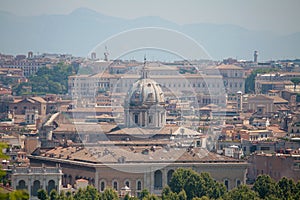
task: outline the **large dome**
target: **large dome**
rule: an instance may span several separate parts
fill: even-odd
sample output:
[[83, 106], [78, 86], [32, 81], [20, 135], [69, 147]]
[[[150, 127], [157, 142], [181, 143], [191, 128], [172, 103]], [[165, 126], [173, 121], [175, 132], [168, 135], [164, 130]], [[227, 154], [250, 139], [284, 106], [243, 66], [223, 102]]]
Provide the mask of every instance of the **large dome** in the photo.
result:
[[164, 108], [165, 101], [163, 92], [159, 84], [153, 80], [148, 78], [148, 70], [146, 67], [146, 58], [141, 73], [141, 78], [134, 83], [129, 91], [125, 101], [124, 111], [125, 117], [125, 125], [128, 127], [132, 127], [139, 126], [137, 127], [156, 128], [161, 128], [165, 125], [166, 121], [166, 111]]
[[131, 106], [148, 106], [160, 104], [161, 105], [165, 103], [164, 95], [160, 86], [158, 83], [151, 79], [145, 78], [147, 79], [140, 79], [136, 82], [133, 85], [129, 91], [127, 98], [130, 107]]

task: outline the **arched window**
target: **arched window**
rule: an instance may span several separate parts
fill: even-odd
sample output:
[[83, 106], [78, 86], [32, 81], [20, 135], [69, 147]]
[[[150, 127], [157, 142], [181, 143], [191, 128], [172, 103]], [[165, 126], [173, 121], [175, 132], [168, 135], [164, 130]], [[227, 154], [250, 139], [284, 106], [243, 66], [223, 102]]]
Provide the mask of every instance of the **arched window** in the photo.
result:
[[118, 191], [118, 183], [115, 179], [115, 181], [113, 181], [113, 189], [117, 191]]
[[68, 176], [69, 180], [69, 184], [72, 184], [72, 175], [70, 175]]
[[100, 191], [103, 192], [105, 190], [106, 184], [104, 180], [101, 180], [100, 183]]
[[241, 181], [239, 180], [236, 181], [236, 186], [239, 187], [237, 186], [241, 185]]
[[41, 187], [40, 182], [39, 180], [35, 180], [33, 183], [32, 192], [31, 194], [34, 196], [37, 196], [38, 191]]
[[224, 180], [224, 184], [227, 190], [229, 189], [229, 181], [228, 180]]
[[154, 176], [154, 189], [161, 189], [162, 187], [162, 172], [160, 170], [156, 170], [158, 171], [155, 171]]
[[137, 183], [136, 188], [137, 186], [136, 190], [137, 188], [137, 191], [141, 191], [142, 189], [142, 184], [140, 180], [138, 180]]
[[48, 192], [49, 195], [50, 193], [53, 189], [56, 189], [55, 185], [55, 181], [54, 180], [50, 180], [48, 183], [47, 189], [49, 190], [47, 190]]
[[[64, 186], [67, 186], [68, 182], [67, 181], [67, 176], [69, 175], [65, 174], [64, 173], [62, 180]], [[77, 180], [77, 175], [76, 178]]]
[[16, 189], [20, 190], [24, 189], [28, 189], [27, 188], [26, 184], [24, 180], [20, 180]]
[[174, 172], [174, 170], [172, 169], [168, 171], [167, 176], [167, 184], [169, 184], [172, 178], [172, 176]]
[[124, 183], [124, 185], [130, 188], [130, 181], [128, 180], [127, 179]]

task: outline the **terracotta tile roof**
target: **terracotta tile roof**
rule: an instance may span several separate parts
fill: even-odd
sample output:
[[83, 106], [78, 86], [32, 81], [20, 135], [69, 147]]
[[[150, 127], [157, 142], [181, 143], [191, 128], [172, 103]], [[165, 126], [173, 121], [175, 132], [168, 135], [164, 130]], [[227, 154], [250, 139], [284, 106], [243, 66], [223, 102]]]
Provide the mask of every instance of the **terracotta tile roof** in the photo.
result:
[[220, 64], [222, 65], [215, 66], [211, 66], [206, 69], [230, 69], [228, 70], [233, 69], [242, 70], [243, 68], [239, 66], [235, 65], [230, 65]]
[[257, 96], [252, 96], [248, 98], [248, 102], [251, 100], [271, 100], [273, 99], [269, 96], [263, 95], [255, 95]]
[[75, 113], [76, 112], [80, 112], [82, 113], [87, 112], [85, 113], [92, 112], [106, 113], [117, 112], [123, 112], [124, 109], [121, 107], [94, 107], [92, 108], [81, 108], [71, 109], [68, 111], [67, 112]]
[[113, 135], [114, 134], [122, 134], [139, 135], [156, 134], [173, 134], [177, 132], [180, 127], [176, 125], [165, 125], [163, 128], [159, 129], [149, 129], [136, 127], [130, 128], [124, 128], [112, 130], [112, 131], [107, 134], [109, 134]]
[[281, 130], [279, 125], [274, 125], [267, 127], [267, 129], [272, 131], [273, 132], [273, 136], [276, 138], [281, 138], [286, 136], [287, 134], [287, 132], [283, 130]]
[[30, 97], [30, 99], [34, 99], [32, 100], [37, 101], [41, 103], [46, 103], [46, 101], [41, 97]]
[[288, 103], [288, 101], [278, 96], [269, 96], [269, 98], [273, 99], [275, 104], [278, 103], [276, 104], [281, 103]]
[[141, 152], [141, 149], [138, 151], [129, 147], [118, 147], [114, 146], [106, 147], [101, 147], [97, 146], [95, 147], [69, 147], [65, 148], [59, 147], [46, 152], [46, 153], [41, 156], [63, 159], [93, 163], [124, 163], [122, 162], [131, 163], [152, 163], [187, 162], [203, 162], [201, 163], [210, 162], [208, 163], [215, 162], [217, 163], [222, 162], [243, 162], [238, 160], [213, 153], [205, 149], [201, 148], [194, 148], [190, 149], [180, 148], [167, 148], [159, 147], [147, 149], [145, 147]]
[[59, 124], [59, 126], [52, 132], [56, 134], [61, 133], [76, 133], [74, 132], [83, 133], [96, 133], [94, 132], [105, 133], [110, 132], [111, 130], [117, 126], [118, 125], [113, 124], [103, 123], [97, 123], [99, 124], [93, 123], [74, 124], [69, 123], [71, 124]]

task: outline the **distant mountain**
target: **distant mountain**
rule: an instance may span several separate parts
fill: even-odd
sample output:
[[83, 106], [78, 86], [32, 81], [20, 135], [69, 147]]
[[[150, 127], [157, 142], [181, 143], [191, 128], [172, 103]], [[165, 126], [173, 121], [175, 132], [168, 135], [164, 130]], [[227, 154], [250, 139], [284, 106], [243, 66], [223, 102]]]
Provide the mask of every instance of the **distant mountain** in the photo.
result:
[[97, 44], [113, 35], [129, 29], [147, 27], [162, 27], [179, 31], [193, 38], [204, 47], [213, 59], [220, 59], [231, 57], [241, 59], [252, 59], [253, 50], [259, 50], [259, 59], [263, 60], [287, 58], [299, 58], [300, 46], [300, 33], [296, 33], [289, 35], [278, 35], [271, 32], [253, 31], [234, 25], [204, 24], [206, 23], [181, 25], [156, 17], [151, 16], [134, 19], [123, 19], [105, 15], [89, 9], [84, 8], [80, 8], [67, 15], [52, 15], [30, 16], [23, 17], [0, 11], [0, 25], [1, 29], [0, 36], [0, 52], [16, 54], [31, 51], [43, 53], [43, 52], [56, 53], [69, 53], [80, 56], [86, 56]]

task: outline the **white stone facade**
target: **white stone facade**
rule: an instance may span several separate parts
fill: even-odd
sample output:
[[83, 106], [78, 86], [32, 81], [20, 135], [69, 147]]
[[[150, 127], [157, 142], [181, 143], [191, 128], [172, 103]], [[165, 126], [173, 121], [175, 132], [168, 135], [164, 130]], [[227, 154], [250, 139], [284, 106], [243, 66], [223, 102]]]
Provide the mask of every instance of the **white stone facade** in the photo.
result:
[[37, 193], [39, 189], [43, 189], [47, 191], [48, 195], [54, 188], [58, 193], [60, 192], [61, 182], [62, 172], [60, 168], [58, 167], [18, 167], [12, 169], [12, 185], [13, 189], [24, 189], [28, 191], [31, 200], [37, 199]]

